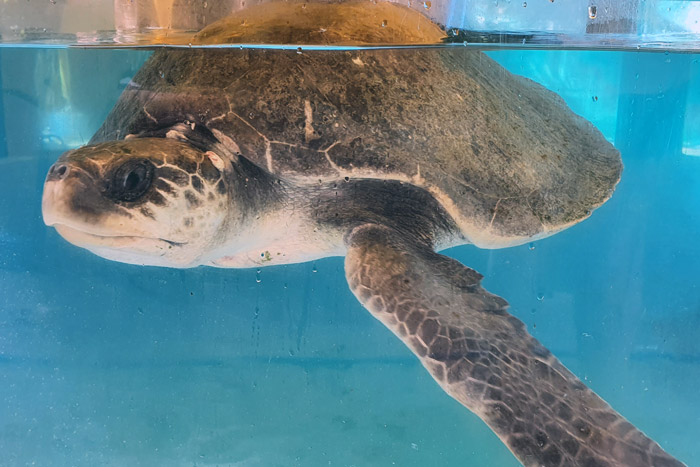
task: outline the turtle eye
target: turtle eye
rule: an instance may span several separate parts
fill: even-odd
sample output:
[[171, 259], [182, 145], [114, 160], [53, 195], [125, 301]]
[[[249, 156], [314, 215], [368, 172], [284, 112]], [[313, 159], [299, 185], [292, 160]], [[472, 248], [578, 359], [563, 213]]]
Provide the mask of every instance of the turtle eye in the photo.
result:
[[107, 190], [106, 195], [111, 198], [118, 201], [135, 201], [141, 197], [148, 189], [152, 184], [155, 167], [149, 160], [143, 159], [133, 159], [127, 161], [116, 169], [113, 175], [112, 182]]

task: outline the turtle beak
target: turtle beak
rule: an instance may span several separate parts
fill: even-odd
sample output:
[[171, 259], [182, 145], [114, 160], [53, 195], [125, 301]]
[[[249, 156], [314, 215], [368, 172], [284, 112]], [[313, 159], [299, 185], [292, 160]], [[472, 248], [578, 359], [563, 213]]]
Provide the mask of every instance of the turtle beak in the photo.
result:
[[86, 231], [99, 235], [104, 234], [109, 235], [113, 233], [114, 227], [105, 225], [105, 219], [118, 212], [118, 206], [103, 197], [92, 176], [81, 167], [70, 161], [60, 160], [49, 170], [44, 186], [42, 201], [42, 212], [44, 223], [48, 226], [56, 227], [61, 224], [76, 229]]
[[44, 186], [42, 201], [42, 212], [44, 223], [48, 226], [53, 226], [58, 223], [61, 219], [65, 219], [70, 210], [66, 202], [71, 196], [66, 196], [68, 191], [73, 191], [67, 188], [70, 184], [65, 182], [72, 170], [69, 164], [62, 162], [57, 162], [49, 170]]

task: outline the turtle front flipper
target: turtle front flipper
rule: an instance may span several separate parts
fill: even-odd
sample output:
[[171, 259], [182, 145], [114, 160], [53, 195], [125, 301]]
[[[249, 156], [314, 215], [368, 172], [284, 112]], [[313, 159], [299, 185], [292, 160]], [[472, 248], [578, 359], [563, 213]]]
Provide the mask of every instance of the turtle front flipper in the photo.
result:
[[562, 365], [553, 355], [528, 333], [524, 324], [507, 312], [508, 302], [480, 287], [481, 275], [456, 261], [433, 251], [430, 246], [383, 226], [366, 225], [355, 228], [347, 237], [346, 276], [351, 290], [369, 311], [403, 340], [446, 392], [484, 420], [525, 466], [679, 466], [683, 465], [627, 421]]

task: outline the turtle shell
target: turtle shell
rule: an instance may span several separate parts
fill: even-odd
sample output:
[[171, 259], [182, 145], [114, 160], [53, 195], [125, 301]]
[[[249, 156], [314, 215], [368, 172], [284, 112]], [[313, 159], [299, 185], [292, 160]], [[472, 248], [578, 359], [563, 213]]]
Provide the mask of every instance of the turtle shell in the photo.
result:
[[[183, 122], [209, 130], [225, 146], [276, 175], [300, 184], [352, 177], [400, 180], [426, 188], [445, 207], [470, 242], [488, 248], [509, 246], [554, 233], [589, 216], [590, 212], [610, 197], [623, 169], [619, 153], [591, 123], [573, 113], [556, 94], [525, 78], [513, 75], [481, 52], [462, 47], [357, 50], [207, 49], [162, 49], [155, 52], [132, 81], [92, 142], [118, 139]], [[242, 23], [228, 19], [206, 28], [194, 42], [247, 41], [245, 33], [224, 26]], [[281, 4], [274, 10], [277, 17], [293, 22], [300, 5]], [[413, 18], [408, 29], [414, 29], [426, 19], [420, 13], [396, 5], [382, 4]], [[355, 14], [359, 26], [345, 24], [344, 41], [353, 42], [352, 30], [364, 31], [367, 20]], [[250, 42], [270, 42], [270, 37], [259, 34], [260, 28], [253, 28]], [[325, 4], [326, 16], [332, 19], [342, 5]], [[287, 28], [285, 40], [293, 42], [295, 28]], [[404, 36], [395, 32], [392, 40]]]

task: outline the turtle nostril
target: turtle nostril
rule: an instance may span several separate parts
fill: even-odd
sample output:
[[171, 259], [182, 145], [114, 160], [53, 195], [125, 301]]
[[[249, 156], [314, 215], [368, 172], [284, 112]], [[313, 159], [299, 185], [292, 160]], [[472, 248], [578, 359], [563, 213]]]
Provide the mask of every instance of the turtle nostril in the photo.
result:
[[49, 171], [48, 180], [62, 180], [68, 175], [69, 171], [69, 167], [65, 164], [54, 164]]

